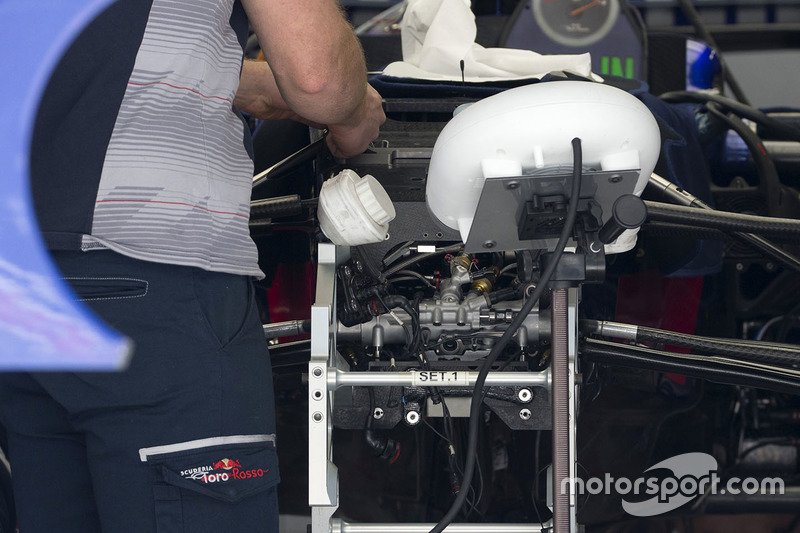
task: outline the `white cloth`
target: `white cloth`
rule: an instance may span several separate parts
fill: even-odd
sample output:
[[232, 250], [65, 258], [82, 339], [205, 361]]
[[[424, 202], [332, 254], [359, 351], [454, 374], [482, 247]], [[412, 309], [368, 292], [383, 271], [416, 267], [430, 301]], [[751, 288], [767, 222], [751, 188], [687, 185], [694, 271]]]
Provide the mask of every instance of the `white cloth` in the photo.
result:
[[568, 72], [598, 80], [602, 79], [591, 73], [591, 59], [589, 53], [570, 55], [544, 55], [528, 50], [497, 48], [486, 48], [475, 43], [477, 28], [469, 0], [407, 0], [407, 6], [401, 25], [401, 34], [403, 61], [391, 63], [382, 72], [390, 76], [447, 81], [462, 81], [461, 61], [464, 61], [464, 81], [483, 82], [515, 79], [540, 78], [551, 72]]

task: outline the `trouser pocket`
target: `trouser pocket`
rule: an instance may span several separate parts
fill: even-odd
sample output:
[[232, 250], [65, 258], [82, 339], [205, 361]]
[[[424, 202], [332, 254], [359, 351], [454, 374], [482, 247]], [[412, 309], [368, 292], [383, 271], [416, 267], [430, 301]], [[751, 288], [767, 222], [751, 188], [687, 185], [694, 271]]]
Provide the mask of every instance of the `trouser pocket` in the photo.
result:
[[150, 465], [155, 475], [154, 494], [158, 533], [266, 532], [277, 532], [277, 520], [278, 516], [276, 487], [279, 481], [278, 464], [273, 435], [241, 435], [213, 438], [142, 449], [140, 455], [142, 460]]
[[76, 276], [62, 278], [68, 282], [76, 294], [79, 301], [86, 301], [119, 300], [123, 299], [140, 298], [146, 296], [148, 291], [148, 281], [141, 279], [125, 277], [80, 277]]

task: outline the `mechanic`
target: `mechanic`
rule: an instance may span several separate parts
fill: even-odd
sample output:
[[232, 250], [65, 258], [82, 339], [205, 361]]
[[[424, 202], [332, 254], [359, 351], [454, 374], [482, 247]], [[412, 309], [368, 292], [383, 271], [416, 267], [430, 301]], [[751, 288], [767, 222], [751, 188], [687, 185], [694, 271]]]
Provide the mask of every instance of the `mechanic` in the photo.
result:
[[[249, 202], [253, 171], [249, 132], [238, 110], [266, 119], [289, 118], [328, 128], [327, 144], [336, 157], [360, 154], [377, 135], [384, 118], [379, 95], [368, 85], [363, 51], [335, 0], [118, 0], [99, 15], [73, 43], [54, 72], [39, 108], [32, 145], [31, 181], [40, 227], [64, 277], [101, 318], [134, 341], [134, 354], [126, 370], [118, 373], [57, 373], [0, 375], [0, 409], [8, 434], [19, 527], [22, 533], [278, 532], [276, 439], [270, 361], [255, 303], [252, 279], [263, 276], [257, 264], [257, 250], [248, 233]], [[250, 22], [258, 37], [268, 62], [241, 62]]]

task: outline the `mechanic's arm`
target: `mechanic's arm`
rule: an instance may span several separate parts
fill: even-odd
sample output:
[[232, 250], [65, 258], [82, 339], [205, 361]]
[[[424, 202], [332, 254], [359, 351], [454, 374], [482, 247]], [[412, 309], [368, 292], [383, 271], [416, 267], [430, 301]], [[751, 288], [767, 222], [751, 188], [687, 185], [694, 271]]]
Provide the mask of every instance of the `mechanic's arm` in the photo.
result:
[[321, 129], [325, 125], [307, 120], [290, 109], [280, 92], [269, 64], [263, 60], [245, 60], [242, 66], [240, 81], [234, 100], [235, 107], [259, 119], [270, 120], [293, 119]]
[[329, 129], [328, 142], [333, 154], [338, 157], [349, 157], [363, 152], [371, 141], [377, 137], [380, 125], [385, 121], [380, 96], [368, 85], [363, 50], [335, 0], [243, 0], [243, 4], [267, 59], [267, 70], [247, 62], [243, 67], [240, 91], [237, 95], [237, 106], [259, 117], [257, 99], [245, 94], [254, 94], [254, 87], [262, 87], [264, 97], [260, 101], [263, 109], [271, 109], [267, 116], [271, 118], [299, 118], [306, 123], [324, 125]]

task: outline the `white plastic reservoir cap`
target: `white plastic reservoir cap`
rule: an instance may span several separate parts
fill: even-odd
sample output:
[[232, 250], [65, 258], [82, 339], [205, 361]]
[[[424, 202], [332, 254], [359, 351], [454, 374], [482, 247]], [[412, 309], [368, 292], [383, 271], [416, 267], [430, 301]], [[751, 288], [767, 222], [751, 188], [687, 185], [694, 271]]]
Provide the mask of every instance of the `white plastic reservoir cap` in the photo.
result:
[[320, 191], [317, 215], [322, 231], [334, 244], [342, 246], [355, 246], [383, 241], [387, 233], [389, 222], [395, 218], [396, 213], [392, 202], [385, 190], [373, 176], [367, 174], [362, 178], [354, 170], [346, 169], [324, 183]]
[[[639, 170], [638, 181], [628, 190], [619, 189], [619, 194], [641, 195], [657, 161], [661, 146], [659, 128], [653, 115], [643, 103], [623, 90], [597, 83], [581, 81], [552, 81], [515, 88], [481, 100], [462, 110], [441, 131], [433, 148], [427, 179], [426, 200], [432, 214], [448, 227], [458, 230], [466, 243], [485, 180], [500, 177], [531, 176], [542, 175], [549, 169], [562, 173], [571, 168], [573, 159], [572, 138], [581, 138], [584, 168], [608, 171]], [[635, 231], [627, 231], [612, 245], [606, 245], [606, 253], [618, 253], [635, 245]], [[497, 206], [498, 211], [510, 206]]]

